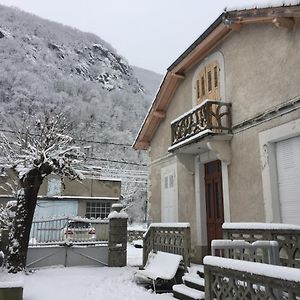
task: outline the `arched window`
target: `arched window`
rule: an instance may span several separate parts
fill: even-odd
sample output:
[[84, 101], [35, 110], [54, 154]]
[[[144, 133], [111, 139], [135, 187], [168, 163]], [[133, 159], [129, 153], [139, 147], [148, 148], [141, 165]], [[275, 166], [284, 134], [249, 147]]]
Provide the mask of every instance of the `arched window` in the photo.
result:
[[220, 70], [219, 65], [217, 61], [213, 61], [215, 62], [210, 63], [203, 68], [201, 69], [196, 78], [196, 96], [197, 104], [200, 104], [203, 100], [207, 99], [214, 100], [220, 100]]

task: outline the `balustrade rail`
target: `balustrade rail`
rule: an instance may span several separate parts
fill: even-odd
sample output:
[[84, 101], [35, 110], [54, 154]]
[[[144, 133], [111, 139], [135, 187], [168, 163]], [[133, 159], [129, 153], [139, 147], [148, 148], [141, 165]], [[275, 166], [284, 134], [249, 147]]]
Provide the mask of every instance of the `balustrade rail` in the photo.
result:
[[186, 113], [173, 121], [172, 120], [171, 127], [171, 135], [172, 133], [171, 142], [172, 145], [176, 144], [187, 139], [206, 132], [211, 133], [225, 134], [231, 133], [231, 103], [227, 103], [219, 101], [206, 100], [201, 104]]
[[271, 265], [245, 261], [241, 262], [239, 260], [208, 256], [204, 258], [205, 288], [205, 300], [216, 299], [252, 299], [263, 300], [267, 299], [274, 300], [295, 299], [300, 299], [300, 270], [292, 268]]
[[300, 227], [286, 224], [248, 223], [223, 223], [223, 238], [233, 240], [244, 240], [251, 243], [258, 240], [270, 240], [277, 241], [279, 245], [279, 253], [281, 264], [289, 267], [300, 268]]
[[144, 235], [143, 240], [143, 266], [145, 266], [148, 256], [151, 251], [160, 251], [182, 255], [184, 259], [184, 266], [186, 270], [189, 265], [190, 261], [191, 238], [190, 240], [190, 227], [189, 223], [152, 223]]

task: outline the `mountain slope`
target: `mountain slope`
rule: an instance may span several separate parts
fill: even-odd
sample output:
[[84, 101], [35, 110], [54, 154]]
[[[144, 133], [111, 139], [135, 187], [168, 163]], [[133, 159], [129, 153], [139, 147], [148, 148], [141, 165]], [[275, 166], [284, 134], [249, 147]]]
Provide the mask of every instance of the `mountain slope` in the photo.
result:
[[[120, 177], [124, 174], [124, 182], [139, 182], [143, 186], [127, 189], [131, 190], [130, 194], [134, 198], [137, 192], [145, 189], [145, 175], [135, 170], [145, 170], [146, 158], [144, 153], [133, 151], [130, 147], [149, 106], [160, 81], [161, 76], [153, 72], [137, 68], [132, 68], [123, 57], [119, 55], [113, 47], [95, 35], [87, 33], [53, 22], [42, 19], [14, 8], [0, 6], [0, 121], [2, 129], [7, 128], [7, 121], [11, 119], [17, 123], [23, 114], [37, 115], [45, 111], [50, 111], [54, 113], [65, 112], [73, 126], [76, 138], [80, 141], [87, 155], [86, 166], [101, 167], [101, 176], [113, 176]], [[130, 180], [126, 174], [131, 174]], [[124, 169], [128, 171], [125, 175]]]

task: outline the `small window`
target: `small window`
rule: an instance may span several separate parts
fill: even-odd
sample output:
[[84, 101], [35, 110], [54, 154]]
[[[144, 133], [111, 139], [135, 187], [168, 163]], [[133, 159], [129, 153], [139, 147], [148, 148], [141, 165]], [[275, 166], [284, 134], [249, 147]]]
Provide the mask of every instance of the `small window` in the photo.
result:
[[86, 207], [86, 217], [89, 218], [99, 218], [103, 219], [107, 218], [111, 210], [111, 204], [110, 202], [102, 201], [88, 201]]
[[211, 71], [208, 71], [208, 75], [207, 73], [208, 77], [207, 76], [208, 79], [208, 91], [210, 92], [212, 89], [212, 76]]
[[61, 194], [61, 185], [62, 187], [61, 179], [54, 178], [50, 178], [48, 181], [47, 197], [48, 196], [60, 196]]

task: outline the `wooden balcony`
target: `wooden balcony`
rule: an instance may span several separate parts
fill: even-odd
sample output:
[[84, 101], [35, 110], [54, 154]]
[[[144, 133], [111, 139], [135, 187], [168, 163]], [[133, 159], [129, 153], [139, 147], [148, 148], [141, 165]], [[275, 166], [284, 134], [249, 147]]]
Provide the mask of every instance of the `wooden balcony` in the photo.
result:
[[192, 141], [190, 140], [198, 139], [209, 134], [218, 135], [226, 134], [230, 134], [232, 125], [231, 122], [231, 103], [229, 103], [218, 101], [207, 100], [202, 103], [171, 122], [171, 147], [178, 144], [178, 143]]

